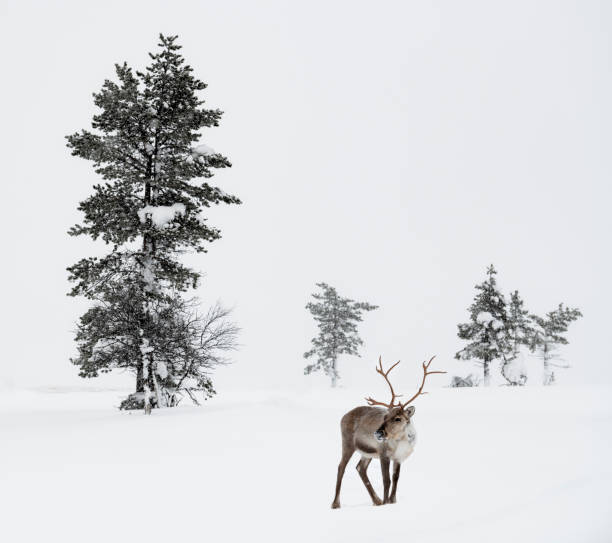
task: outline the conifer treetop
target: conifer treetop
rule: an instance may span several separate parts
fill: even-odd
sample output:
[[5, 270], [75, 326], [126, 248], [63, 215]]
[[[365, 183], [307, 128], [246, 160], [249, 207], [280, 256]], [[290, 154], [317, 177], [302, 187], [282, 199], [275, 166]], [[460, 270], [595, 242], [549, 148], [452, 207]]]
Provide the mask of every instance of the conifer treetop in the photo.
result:
[[473, 303], [469, 306], [470, 322], [457, 325], [459, 338], [469, 341], [468, 345], [455, 354], [455, 358], [463, 360], [475, 359], [481, 361], [489, 361], [500, 358], [509, 351], [510, 346], [507, 335], [507, 311], [505, 297], [498, 288], [495, 276], [497, 272], [492, 264], [486, 270], [486, 279], [481, 283], [474, 286], [477, 291]]
[[155, 281], [183, 290], [197, 284], [200, 274], [181, 265], [174, 256], [184, 251], [206, 252], [207, 244], [221, 237], [220, 230], [209, 225], [203, 213], [206, 208], [220, 203], [239, 204], [238, 198], [208, 183], [214, 169], [232, 166], [228, 158], [205, 144], [195, 145], [201, 137], [201, 129], [218, 126], [222, 113], [219, 109], [207, 109], [199, 95], [207, 85], [193, 76], [193, 70], [182, 57], [176, 36], [160, 36], [158, 51], [149, 54], [152, 63], [142, 71], [135, 71], [125, 63], [115, 65], [116, 81], [106, 80], [100, 91], [94, 94], [94, 103], [100, 110], [93, 117], [91, 130], [83, 130], [67, 136], [68, 145], [73, 155], [92, 161], [95, 170], [105, 182], [95, 185], [93, 194], [80, 203], [79, 208], [84, 214], [84, 220], [70, 229], [70, 235], [87, 235], [113, 245], [113, 252], [102, 259], [94, 258], [84, 259], [70, 268], [70, 279], [77, 284], [71, 294], [87, 294], [100, 283], [99, 279], [108, 276], [131, 275], [132, 263], [143, 264], [144, 252], [133, 249], [133, 241], [146, 238], [155, 253]]
[[[212, 169], [230, 167], [231, 163], [225, 156], [212, 150], [202, 153], [193, 145], [201, 138], [200, 129], [217, 126], [223, 113], [217, 109], [206, 109], [197, 92], [206, 88], [206, 84], [194, 77], [192, 68], [186, 64], [176, 43], [177, 36], [166, 37], [160, 34], [159, 52], [149, 54], [152, 62], [144, 71], [134, 71], [125, 63], [115, 65], [118, 82], [106, 80], [100, 92], [94, 94], [94, 103], [101, 111], [93, 116], [92, 131], [86, 130], [66, 136], [73, 155], [92, 161], [96, 172], [108, 183], [94, 187], [96, 194], [81, 203], [80, 209], [85, 213], [84, 225], [76, 225], [70, 230], [71, 235], [89, 234], [95, 239], [100, 236], [108, 243], [118, 245], [135, 239], [142, 231], [139, 218], [132, 212], [132, 208], [145, 206], [142, 184], [149, 183], [156, 189], [154, 205], [184, 204], [187, 208], [180, 222], [198, 231], [197, 215], [206, 207], [220, 203], [241, 203], [238, 198], [210, 185], [206, 180], [213, 176]], [[198, 232], [181, 240], [195, 250], [204, 250], [198, 238], [209, 240], [219, 234], [213, 230], [200, 228]], [[107, 218], [109, 205], [113, 210], [113, 224]], [[132, 204], [127, 210], [125, 200]], [[204, 179], [199, 183], [192, 183], [198, 179]]]
[[319, 330], [319, 334], [311, 340], [312, 349], [303, 354], [305, 359], [316, 357], [316, 361], [306, 367], [304, 371], [308, 374], [321, 369], [335, 381], [338, 376], [336, 364], [337, 358], [343, 354], [359, 356], [359, 347], [364, 344], [358, 334], [357, 324], [363, 320], [363, 312], [375, 310], [378, 306], [365, 302], [359, 302], [340, 296], [335, 288], [323, 282], [315, 284], [322, 291], [311, 294], [314, 301], [310, 301], [306, 306], [317, 323]]
[[561, 302], [556, 309], [547, 313], [544, 318], [532, 313], [531, 318], [537, 326], [535, 332], [532, 343], [532, 347], [545, 343], [556, 344], [568, 344], [568, 341], [564, 334], [568, 329], [570, 323], [583, 316], [582, 312], [579, 309], [567, 307]]

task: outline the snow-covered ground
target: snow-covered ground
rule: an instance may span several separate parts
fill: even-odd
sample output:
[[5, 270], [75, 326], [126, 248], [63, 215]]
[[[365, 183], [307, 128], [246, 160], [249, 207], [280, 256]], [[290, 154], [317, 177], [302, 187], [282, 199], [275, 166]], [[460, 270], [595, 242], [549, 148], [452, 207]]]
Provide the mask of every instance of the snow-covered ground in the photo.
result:
[[[346, 470], [340, 510], [330, 510], [340, 449], [339, 420], [344, 411], [363, 403], [360, 390], [229, 391], [199, 408], [187, 405], [146, 415], [116, 411], [123, 390], [46, 389], [4, 393], [0, 400], [0, 539], [7, 542], [168, 542], [172, 541], [359, 542], [405, 541], [416, 542], [611, 542], [612, 530], [612, 387], [437, 389], [418, 401], [415, 422], [420, 438], [414, 455], [404, 463], [396, 505], [373, 507], [353, 467]], [[376, 489], [381, 492], [379, 464], [373, 461], [369, 472]]]

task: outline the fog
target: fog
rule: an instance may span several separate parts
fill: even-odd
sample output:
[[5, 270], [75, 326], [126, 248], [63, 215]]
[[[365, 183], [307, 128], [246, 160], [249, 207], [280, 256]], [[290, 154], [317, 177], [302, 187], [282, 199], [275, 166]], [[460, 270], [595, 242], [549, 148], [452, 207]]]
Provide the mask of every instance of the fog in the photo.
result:
[[420, 360], [437, 353], [439, 366], [456, 375], [475, 371], [471, 363], [452, 360], [460, 345], [455, 325], [465, 319], [475, 289], [490, 262], [497, 266], [499, 284], [506, 293], [518, 288], [532, 312], [545, 313], [562, 301], [583, 311], [585, 317], [571, 326], [563, 356], [573, 367], [558, 374], [562, 383], [612, 381], [609, 341], [611, 196], [612, 84], [610, 57], [611, 4], [593, 1], [339, 2], [13, 2], [1, 1], [3, 84], [0, 89], [2, 110], [3, 199], [1, 217], [3, 302], [0, 386], [73, 386], [80, 381], [68, 358], [75, 354], [72, 330], [87, 301], [68, 297], [67, 265], [106, 249], [84, 238], [71, 238], [65, 232], [81, 218], [76, 206], [99, 180], [88, 162], [70, 156], [63, 136], [89, 126], [94, 109], [91, 96], [114, 71], [115, 61], [144, 68], [161, 32], [179, 35], [185, 57], [209, 88], [202, 94], [208, 105], [226, 111], [220, 127], [205, 131], [201, 140], [229, 157], [234, 167], [217, 172], [214, 182], [244, 200], [241, 206], [222, 206], [210, 211], [210, 223], [222, 229], [223, 238], [209, 246], [209, 253], [186, 258], [206, 274], [197, 293], [205, 305], [218, 300], [234, 308], [234, 317], [243, 330], [235, 363], [217, 372], [219, 389], [235, 386], [283, 386], [299, 382], [323, 383], [321, 376], [303, 376], [303, 354], [315, 329], [304, 307], [317, 281], [329, 282], [345, 295], [381, 306], [364, 317], [362, 358], [342, 359], [344, 385], [369, 376], [379, 353], [386, 360], [403, 359], [406, 379], [415, 378]]

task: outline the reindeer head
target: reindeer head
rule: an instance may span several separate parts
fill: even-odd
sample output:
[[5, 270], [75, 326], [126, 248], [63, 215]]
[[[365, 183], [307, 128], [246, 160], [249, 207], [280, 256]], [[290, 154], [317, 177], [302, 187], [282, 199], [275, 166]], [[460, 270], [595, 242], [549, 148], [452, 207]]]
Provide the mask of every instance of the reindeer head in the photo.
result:
[[417, 393], [404, 403], [400, 402], [395, 403], [395, 399], [402, 396], [395, 394], [393, 387], [388, 377], [389, 373], [401, 362], [399, 360], [386, 371], [383, 369], [381, 357], [379, 357], [379, 365], [376, 369], [377, 373], [383, 376], [389, 387], [392, 395], [391, 401], [387, 403], [377, 401], [371, 398], [365, 398], [370, 406], [379, 405], [388, 409], [384, 416], [383, 423], [374, 433], [375, 438], [379, 441], [390, 439], [400, 439], [405, 433], [407, 427], [410, 423], [415, 411], [414, 406], [409, 406], [419, 395], [426, 394], [423, 389], [427, 376], [433, 374], [442, 374], [447, 372], [441, 371], [428, 371], [428, 369], [435, 356], [427, 362], [423, 362], [423, 378]]
[[408, 406], [405, 410], [400, 406], [392, 408], [386, 413], [382, 424], [374, 433], [375, 438], [379, 441], [383, 441], [387, 439], [397, 440], [404, 436], [408, 425], [410, 424], [411, 418], [415, 411], [414, 406]]

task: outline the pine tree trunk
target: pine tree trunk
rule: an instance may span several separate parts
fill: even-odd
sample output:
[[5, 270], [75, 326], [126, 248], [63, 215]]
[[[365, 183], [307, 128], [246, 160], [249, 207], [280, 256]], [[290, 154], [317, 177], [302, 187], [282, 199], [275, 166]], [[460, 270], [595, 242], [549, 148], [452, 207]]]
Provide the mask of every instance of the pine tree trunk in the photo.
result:
[[333, 327], [334, 331], [333, 338], [333, 345], [332, 349], [333, 355], [332, 367], [331, 386], [333, 388], [335, 388], [337, 383], [337, 349], [336, 332], [338, 328], [338, 312], [337, 314], [338, 301], [337, 297], [334, 293], [333, 318]]
[[543, 385], [546, 386], [551, 385], [553, 381], [553, 378], [549, 362], [548, 348], [546, 343], [544, 343], [542, 351], [543, 367]]
[[[142, 360], [137, 364], [136, 381], [136, 388], [135, 393], [144, 395], [145, 389], [145, 385], [147, 385], [150, 391], [155, 389], [153, 378], [151, 371], [149, 371], [149, 378], [145, 381], [143, 374], [143, 364]], [[152, 368], [152, 357], [149, 361], [149, 368]]]
[[525, 384], [522, 381], [522, 376], [517, 380], [509, 375], [507, 373], [510, 365], [513, 361], [517, 359], [519, 354], [518, 350], [515, 350], [512, 355], [512, 358], [508, 359], [504, 354], [502, 357], [502, 362], [500, 370], [502, 375], [510, 386], [521, 386]]
[[143, 365], [140, 361], [137, 366], [136, 383], [136, 393], [143, 393], [144, 391]]
[[549, 361], [548, 351], [545, 345], [543, 352], [543, 385], [548, 386], [552, 384], [554, 380], [554, 376], [550, 366]]
[[[143, 281], [145, 286], [144, 297], [146, 301], [144, 303], [144, 316], [145, 320], [144, 327], [148, 329], [148, 323], [150, 319], [149, 300], [151, 293], [151, 286], [150, 284], [152, 273], [151, 267], [155, 256], [155, 242], [150, 233], [143, 234], [143, 250], [144, 260], [142, 268]], [[153, 355], [151, 352], [143, 353], [142, 360], [142, 381], [144, 401], [144, 408], [145, 414], [150, 414], [152, 409], [151, 402], [153, 369]], [[150, 158], [148, 166], [148, 178], [145, 182], [144, 193], [144, 202], [145, 206], [154, 204], [155, 196], [150, 179], [153, 171], [153, 164]], [[145, 223], [148, 229], [151, 227], [152, 221], [151, 216], [147, 214]], [[143, 345], [149, 346], [149, 341], [143, 329]]]
[[510, 386], [516, 386], [517, 383], [510, 378], [507, 373], [507, 370], [511, 360], [509, 360], [504, 357], [502, 361], [501, 368], [500, 370], [502, 375], [507, 382]]
[[337, 383], [337, 363], [336, 358], [334, 358], [332, 364], [331, 388], [335, 388]]
[[483, 383], [486, 388], [490, 385], [490, 369], [489, 364], [490, 366], [490, 361], [487, 359], [485, 359], [483, 364], [484, 378]]

